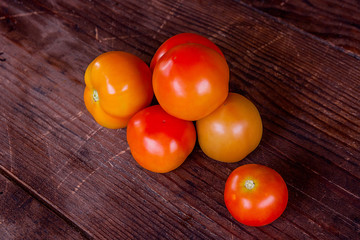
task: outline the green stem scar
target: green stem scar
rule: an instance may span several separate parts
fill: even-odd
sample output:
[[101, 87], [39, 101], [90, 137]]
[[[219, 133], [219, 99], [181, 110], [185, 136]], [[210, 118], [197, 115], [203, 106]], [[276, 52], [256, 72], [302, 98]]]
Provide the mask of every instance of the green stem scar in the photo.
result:
[[245, 184], [246, 189], [250, 190], [254, 188], [255, 187], [255, 183], [251, 180], [246, 180], [244, 186]]
[[93, 92], [93, 100], [96, 102], [100, 101], [99, 100], [99, 96], [97, 91], [95, 89]]

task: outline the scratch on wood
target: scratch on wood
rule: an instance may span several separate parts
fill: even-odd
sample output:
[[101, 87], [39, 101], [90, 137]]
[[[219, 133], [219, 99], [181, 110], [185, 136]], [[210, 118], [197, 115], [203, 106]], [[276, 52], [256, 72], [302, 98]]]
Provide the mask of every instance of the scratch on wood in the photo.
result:
[[95, 27], [95, 38], [98, 42], [99, 40], [98, 29], [99, 28]]
[[98, 131], [102, 129], [102, 126], [99, 126], [98, 128], [94, 130], [90, 133], [85, 136], [85, 138], [86, 140], [84, 141], [87, 141], [95, 135]]
[[107, 162], [112, 168], [114, 167], [112, 163], [110, 162], [112, 161], [117, 157], [120, 155], [124, 154], [125, 152], [130, 150], [129, 146], [128, 148], [125, 148], [127, 149], [121, 151], [107, 160], [106, 162], [102, 163], [100, 163], [104, 166], [106, 166]]
[[[64, 169], [67, 164], [69, 161], [68, 159], [62, 166], [55, 174], [56, 175], [58, 175], [59, 172]], [[50, 177], [52, 178], [55, 176]]]
[[[183, 2], [183, 0], [179, 0], [181, 1], [177, 1], [177, 2], [173, 8], [172, 7], [170, 11], [169, 12], [169, 13], [163, 21], [156, 33], [159, 33], [170, 19], [174, 16], [175, 12], [176, 12]], [[157, 35], [152, 36], [154, 37]]]
[[[44, 11], [35, 11], [33, 12], [22, 13], [11, 15], [6, 16], [2, 16], [1, 15], [0, 20], [4, 20], [10, 18], [29, 17], [28, 16], [38, 15], [40, 14], [47, 13]], [[58, 14], [71, 16], [75, 17], [79, 17], [79, 16], [69, 12], [61, 11], [51, 11], [54, 13]]]
[[76, 151], [77, 152], [85, 145], [87, 141], [93, 137], [96, 133], [102, 129], [102, 126], [99, 126], [98, 128], [90, 132], [89, 134], [85, 135], [85, 139], [83, 143], [82, 142]]
[[300, 54], [298, 50], [298, 46], [295, 42], [297, 41], [294, 42], [292, 36], [287, 38], [288, 40], [288, 45], [289, 45], [294, 49], [297, 56], [298, 57], [300, 57]]
[[[107, 38], [103, 38], [102, 41], [105, 41], [114, 40], [117, 38], [115, 37], [109, 37]], [[120, 38], [121, 38], [121, 37], [120, 36]]]
[[123, 39], [136, 38], [145, 36], [147, 35], [141, 34], [143, 35], [139, 34], [127, 35], [122, 36], [110, 37], [103, 38], [99, 37], [98, 29], [99, 28], [95, 27], [95, 38], [98, 42], [103, 43], [101, 42], [111, 41], [111, 44], [113, 48], [114, 40], [118, 39], [125, 40]]
[[125, 153], [125, 152], [130, 150], [129, 146], [127, 149], [126, 147], [126, 149], [121, 151], [112, 157], [107, 161], [104, 163], [109, 163], [113, 168], [113, 166], [110, 162], [117, 157]]
[[0, 20], [3, 20], [9, 18], [14, 18], [25, 17], [35, 15], [41, 14], [46, 12], [42, 11], [33, 11], [35, 12], [23, 13], [17, 14], [6, 16], [2, 16], [1, 15]]
[[67, 122], [72, 122], [77, 119], [81, 117], [84, 113], [83, 111], [79, 111], [76, 115], [71, 117], [71, 118], [67, 120], [67, 119], [61, 122], [61, 124], [65, 124]]
[[114, 45], [114, 40], [116, 40], [116, 37], [107, 37], [109, 38], [104, 38], [100, 41], [106, 42], [107, 41], [111, 41], [111, 46], [113, 49]]
[[113, 168], [114, 167], [110, 161], [106, 162]]
[[72, 192], [72, 194], [75, 194], [87, 180], [87, 179], [93, 175], [100, 167], [100, 166], [98, 167], [87, 176], [78, 184]]
[[277, 41], [283, 38], [284, 38], [284, 36], [286, 35], [282, 34], [277, 37], [259, 47], [249, 53], [253, 54], [267, 47]]
[[40, 139], [41, 139], [45, 138], [49, 133], [50, 135], [50, 130], [47, 130], [46, 132], [41, 135]]
[[[75, 194], [87, 180], [90, 177], [97, 171], [102, 167], [100, 166], [98, 166], [98, 167], [82, 180], [75, 188], [72, 192], [72, 194]], [[113, 166], [110, 162], [118, 156], [123, 154], [127, 151], [131, 149], [129, 147], [127, 148], [126, 149], [121, 151], [117, 154], [112, 157], [107, 161], [106, 160], [105, 164], [108, 163], [109, 163], [109, 164], [112, 168]]]
[[73, 172], [71, 171], [70, 173], [65, 176], [65, 178], [63, 178], [63, 179], [59, 184], [57, 187], [58, 190], [60, 187], [65, 181]]

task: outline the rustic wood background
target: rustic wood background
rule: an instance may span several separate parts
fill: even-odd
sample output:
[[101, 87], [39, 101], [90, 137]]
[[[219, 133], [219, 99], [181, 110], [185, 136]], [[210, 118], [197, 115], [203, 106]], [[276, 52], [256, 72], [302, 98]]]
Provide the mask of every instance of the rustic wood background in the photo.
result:
[[[57, 0], [37, 1], [6, 0], [0, 2], [0, 107], [1, 117], [0, 140], [0, 239], [263, 239], [359, 239], [360, 233], [360, 26], [360, 2], [356, 0], [338, 1], [334, 0], [254, 1], [247, 0], [171, 1], [162, 0], [142, 1]], [[126, 141], [126, 130], [109, 130], [97, 125], [85, 108], [82, 97], [84, 86], [83, 75], [88, 64], [101, 53], [112, 50], [121, 50], [135, 54], [148, 63], [159, 45], [168, 38], [180, 32], [196, 32], [211, 39], [221, 48], [227, 59], [231, 70], [230, 89], [251, 99], [259, 109], [264, 122], [264, 135], [260, 146], [243, 161], [232, 164], [220, 163], [208, 158], [197, 147], [182, 166], [168, 174], [156, 174], [140, 168], [131, 157]], [[227, 211], [223, 199], [224, 182], [232, 170], [246, 163], [259, 163], [273, 168], [283, 176], [289, 188], [289, 204], [283, 215], [270, 225], [258, 228], [245, 226], [235, 221]]]

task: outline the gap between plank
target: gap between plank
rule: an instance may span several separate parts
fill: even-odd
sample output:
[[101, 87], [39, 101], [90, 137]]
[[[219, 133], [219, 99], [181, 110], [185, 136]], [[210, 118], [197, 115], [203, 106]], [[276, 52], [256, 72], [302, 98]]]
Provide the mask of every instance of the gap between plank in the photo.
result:
[[0, 174], [6, 178], [11, 182], [18, 186], [22, 189], [32, 197], [38, 201], [44, 206], [52, 212], [62, 219], [74, 229], [78, 232], [86, 239], [94, 239], [93, 235], [86, 230], [76, 222], [72, 221], [70, 216], [61, 210], [56, 206], [48, 199], [43, 196], [38, 192], [30, 186], [24, 182], [11, 172], [5, 168], [1, 165], [0, 166]]

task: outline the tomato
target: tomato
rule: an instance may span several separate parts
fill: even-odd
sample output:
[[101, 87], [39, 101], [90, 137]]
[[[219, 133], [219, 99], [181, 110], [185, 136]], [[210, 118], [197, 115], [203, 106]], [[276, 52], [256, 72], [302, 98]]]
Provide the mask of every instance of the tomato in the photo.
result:
[[85, 84], [84, 99], [86, 107], [98, 123], [103, 126], [109, 128], [121, 128], [126, 127], [128, 121], [136, 112], [150, 104], [153, 97], [153, 93], [151, 79], [151, 73], [149, 67], [139, 58], [129, 53], [118, 51], [113, 51], [102, 54], [92, 61], [87, 68], [85, 74]]
[[230, 174], [225, 184], [224, 199], [226, 207], [234, 218], [238, 221], [249, 226], [261, 226], [269, 224], [278, 218], [285, 210], [288, 200], [288, 192], [286, 184], [282, 177], [274, 170], [265, 166], [257, 164], [248, 164], [239, 167]]
[[155, 105], [144, 109], [135, 114], [129, 121], [127, 129], [127, 140], [132, 154], [137, 163], [146, 169], [154, 172], [163, 173], [168, 172], [175, 169], [181, 165], [192, 151], [195, 145], [196, 137], [196, 133], [194, 125], [192, 122], [179, 119], [168, 114], [159, 105]]
[[162, 57], [156, 65], [153, 74], [153, 87], [155, 95], [159, 103], [166, 112], [178, 118], [191, 121], [195, 121], [208, 115], [224, 102], [228, 94], [229, 82], [229, 68], [225, 60], [219, 53], [212, 49], [199, 44], [189, 43], [185, 43], [172, 48]]
[[178, 45], [186, 43], [194, 43], [201, 44], [214, 50], [224, 57], [224, 56], [221, 50], [213, 42], [206, 38], [200, 35], [193, 33], [180, 33], [170, 38], [163, 43], [158, 49], [154, 55], [151, 61], [150, 66], [151, 71], [152, 71], [159, 60], [164, 54], [172, 48]]
[[260, 115], [257, 109], [253, 103], [239, 94], [235, 93], [229, 93], [228, 97], [222, 105], [209, 115], [197, 121], [196, 124], [199, 144], [203, 152], [208, 156], [216, 160], [224, 162], [236, 162], [241, 160], [244, 158], [257, 147], [262, 137], [262, 123]]

